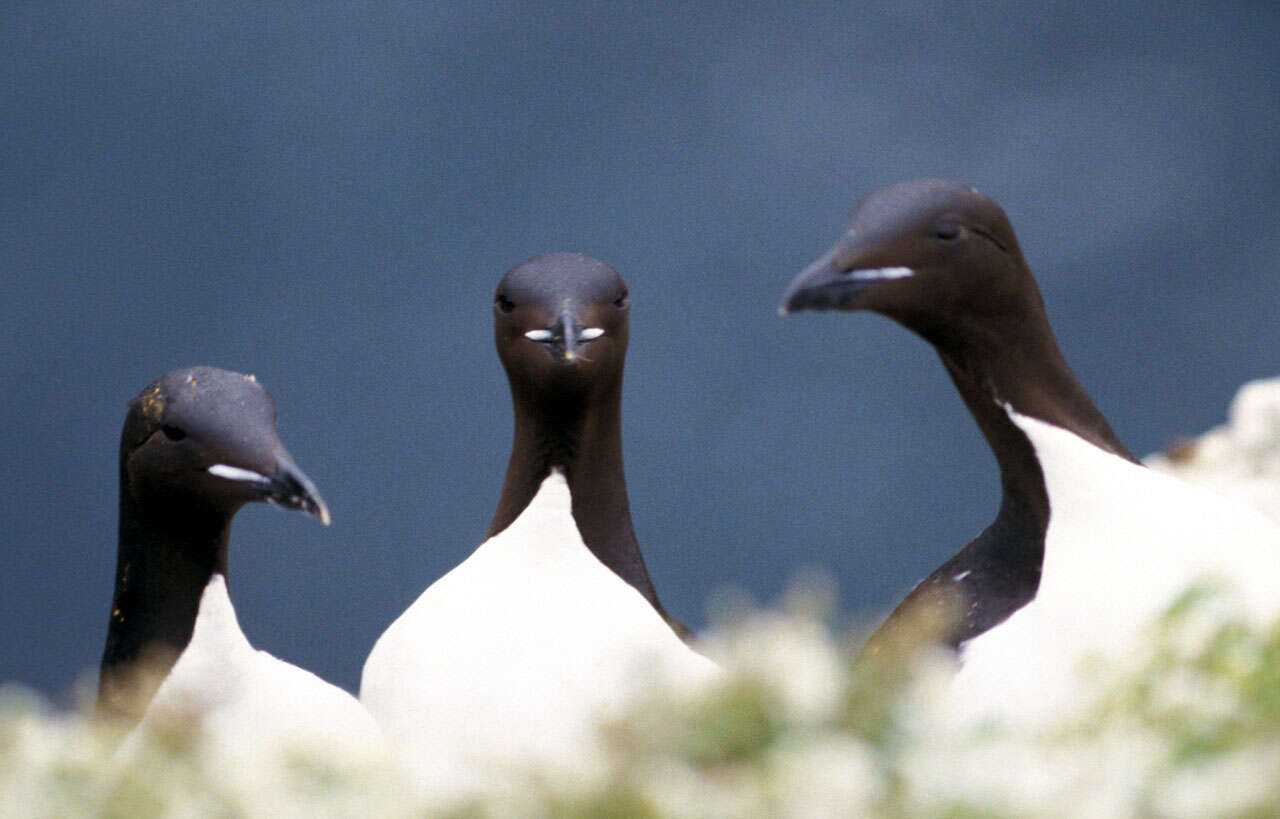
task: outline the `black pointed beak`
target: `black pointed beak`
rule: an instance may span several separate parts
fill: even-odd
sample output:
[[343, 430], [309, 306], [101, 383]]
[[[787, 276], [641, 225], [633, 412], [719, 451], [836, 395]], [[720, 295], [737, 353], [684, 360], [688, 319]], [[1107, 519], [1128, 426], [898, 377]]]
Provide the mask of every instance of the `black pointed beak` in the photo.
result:
[[815, 310], [832, 309], [838, 305], [845, 286], [845, 279], [838, 267], [835, 260], [837, 249], [833, 248], [792, 279], [785, 292], [779, 307], [779, 313], [783, 315], [807, 309]]
[[862, 295], [888, 281], [912, 276], [916, 272], [906, 267], [874, 267], [840, 262], [843, 247], [839, 243], [793, 279], [784, 294], [778, 310], [781, 315], [806, 310], [854, 310], [859, 308], [859, 300]]
[[561, 313], [552, 329], [553, 349], [564, 361], [573, 361], [580, 346], [581, 324], [573, 313], [566, 309]]
[[330, 525], [330, 512], [312, 480], [286, 456], [281, 456], [277, 462], [277, 471], [263, 487], [266, 500], [275, 505], [291, 510], [302, 511], [316, 518], [324, 525]]
[[571, 362], [584, 358], [579, 350], [604, 333], [599, 328], [583, 328], [581, 322], [569, 307], [565, 307], [552, 325], [546, 329], [533, 330], [525, 333], [525, 338], [545, 345], [554, 359], [565, 362]]

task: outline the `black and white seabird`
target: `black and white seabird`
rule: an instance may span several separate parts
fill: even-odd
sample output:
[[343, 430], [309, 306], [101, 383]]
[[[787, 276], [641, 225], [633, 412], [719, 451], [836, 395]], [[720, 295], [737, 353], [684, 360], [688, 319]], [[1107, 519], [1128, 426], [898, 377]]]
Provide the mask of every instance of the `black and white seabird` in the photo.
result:
[[1052, 707], [1051, 686], [1069, 687], [1068, 669], [1083, 654], [1123, 648], [1134, 632], [1187, 585], [1204, 576], [1225, 578], [1238, 588], [1250, 610], [1262, 615], [1280, 612], [1280, 529], [1254, 510], [1233, 504], [1141, 466], [1116, 436], [1065, 361], [1054, 339], [1039, 291], [1005, 213], [994, 201], [970, 188], [945, 180], [923, 179], [878, 190], [858, 205], [844, 234], [828, 252], [793, 280], [780, 310], [866, 310], [887, 316], [931, 343], [994, 452], [1001, 474], [1002, 502], [994, 523], [912, 591], [872, 640], [871, 646], [922, 605], [939, 604], [957, 616], [947, 642], [962, 649], [961, 681], [975, 693], [1027, 711]]
[[265, 501], [329, 521], [328, 510], [312, 482], [296, 465], [276, 434], [274, 400], [254, 377], [209, 367], [193, 367], [171, 371], [148, 386], [129, 404], [119, 446], [120, 509], [116, 579], [99, 684], [99, 714], [146, 724], [156, 720], [197, 718], [208, 732], [231, 732], [238, 738], [288, 732], [309, 737], [358, 736], [361, 741], [378, 736], [374, 723], [354, 697], [309, 672], [252, 648], [240, 629], [227, 587], [229, 533], [233, 516], [246, 502]]
[[613, 268], [584, 255], [559, 253], [535, 257], [511, 269], [498, 284], [493, 307], [496, 346], [510, 383], [515, 419], [514, 443], [501, 496], [485, 541], [464, 561], [430, 586], [380, 637], [365, 663], [360, 697], [387, 734], [436, 777], [469, 776], [468, 766], [562, 760], [586, 753], [595, 720], [619, 707], [646, 681], [698, 681], [714, 673], [714, 665], [685, 645], [664, 616], [641, 558], [630, 519], [621, 452], [620, 403], [630, 304], [626, 284]]

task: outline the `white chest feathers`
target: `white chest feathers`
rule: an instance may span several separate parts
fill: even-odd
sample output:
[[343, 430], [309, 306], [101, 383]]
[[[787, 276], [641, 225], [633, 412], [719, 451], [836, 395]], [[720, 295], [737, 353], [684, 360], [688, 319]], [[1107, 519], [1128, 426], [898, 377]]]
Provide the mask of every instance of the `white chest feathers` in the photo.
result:
[[1066, 430], [1011, 411], [1009, 416], [1029, 437], [1044, 474], [1050, 509], [1041, 580], [1036, 597], [1002, 624], [966, 644], [956, 686], [972, 703], [996, 703], [1007, 714], [1032, 718], [1049, 716], [1073, 705], [1073, 693], [1081, 688], [1076, 673], [1082, 660], [1092, 657], [1119, 659], [1134, 650], [1144, 628], [1194, 582], [1223, 582], [1236, 596], [1245, 614], [1260, 621], [1280, 615], [1280, 527], [1256, 510], [1107, 453]]
[[280, 756], [281, 748], [300, 753], [371, 752], [380, 741], [380, 734], [371, 717], [354, 697], [311, 673], [253, 648], [241, 630], [222, 574], [215, 574], [203, 592], [191, 640], [163, 681], [125, 749], [136, 746], [144, 732], [164, 724], [195, 727], [208, 752], [246, 764], [249, 759], [269, 760]]
[[563, 475], [553, 471], [529, 505], [507, 529], [483, 543], [471, 556], [428, 588], [379, 638], [364, 666], [360, 698], [389, 737], [432, 779], [466, 777], [485, 768], [580, 762], [591, 757], [596, 721], [615, 713], [634, 696], [659, 684], [696, 684], [715, 675], [715, 665], [687, 647], [639, 593], [599, 561], [585, 545], [572, 516], [570, 492]]

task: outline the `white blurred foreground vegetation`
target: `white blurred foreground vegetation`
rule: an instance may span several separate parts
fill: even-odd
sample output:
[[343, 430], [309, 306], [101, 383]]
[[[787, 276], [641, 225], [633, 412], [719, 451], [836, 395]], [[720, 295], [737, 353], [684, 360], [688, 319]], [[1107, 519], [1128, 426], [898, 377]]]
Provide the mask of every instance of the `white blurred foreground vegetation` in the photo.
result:
[[[853, 660], [858, 640], [830, 620], [829, 593], [816, 583], [797, 589], [779, 607], [726, 614], [706, 638], [706, 648], [730, 673], [716, 690], [689, 697], [666, 692], [636, 706], [631, 718], [602, 726], [605, 753], [582, 771], [497, 771], [485, 791], [445, 804], [379, 751], [311, 747], [215, 753], [202, 744], [198, 733], [178, 727], [146, 738], [131, 764], [111, 758], [120, 737], [78, 711], [58, 712], [37, 697], [13, 688], [0, 691], [0, 801], [5, 816], [689, 816], [1280, 816], [1280, 624], [1254, 630], [1234, 616], [1230, 591], [1207, 582], [1187, 590], [1147, 631], [1148, 639], [1121, 665], [1090, 668], [1094, 704], [1085, 715], [1039, 731], [959, 719], [938, 707], [952, 661], [940, 652], [902, 652], [910, 661], [875, 666]], [[1280, 379], [1246, 385], [1233, 403], [1229, 424], [1150, 459], [1150, 464], [1259, 506], [1280, 519]]]

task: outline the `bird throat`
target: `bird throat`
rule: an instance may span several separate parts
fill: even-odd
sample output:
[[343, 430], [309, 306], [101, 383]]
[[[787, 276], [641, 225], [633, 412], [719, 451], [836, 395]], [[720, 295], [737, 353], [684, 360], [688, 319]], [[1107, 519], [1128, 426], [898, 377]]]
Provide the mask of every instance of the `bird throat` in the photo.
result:
[[231, 515], [211, 509], [170, 504], [141, 504], [126, 491], [121, 493], [117, 567], [108, 631], [99, 680], [98, 712], [133, 720], [141, 716], [159, 683], [190, 642], [203, 593], [214, 573], [226, 574]]
[[502, 493], [486, 537], [492, 537], [503, 531], [525, 510], [552, 469], [563, 471], [570, 490], [574, 520], [585, 543], [598, 560], [635, 588], [661, 612], [661, 606], [636, 540], [630, 513], [622, 458], [620, 387], [592, 393], [568, 392], [523, 400], [516, 396], [514, 441]]

